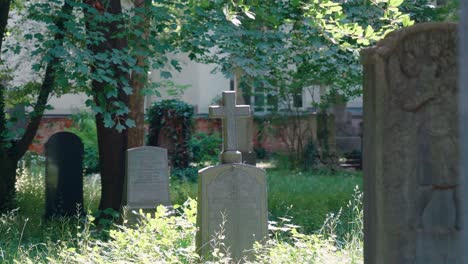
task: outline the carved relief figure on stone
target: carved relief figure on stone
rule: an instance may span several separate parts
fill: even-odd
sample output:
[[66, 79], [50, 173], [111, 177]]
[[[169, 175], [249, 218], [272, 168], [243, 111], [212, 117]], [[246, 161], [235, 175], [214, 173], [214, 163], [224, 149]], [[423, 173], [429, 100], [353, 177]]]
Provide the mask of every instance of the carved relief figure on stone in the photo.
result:
[[[401, 110], [407, 113], [411, 113], [410, 118], [415, 132], [416, 164], [417, 189], [415, 205], [416, 205], [414, 224], [415, 229], [431, 232], [448, 232], [460, 229], [460, 213], [458, 167], [458, 143], [456, 105], [453, 101], [457, 94], [456, 79], [456, 58], [449, 46], [453, 46], [452, 42], [444, 44], [445, 37], [440, 34], [424, 34], [406, 40], [400, 55], [399, 65], [391, 64], [400, 74], [394, 83], [398, 85], [399, 94], [395, 98], [396, 102]], [[415, 46], [415, 42], [421, 44]]]

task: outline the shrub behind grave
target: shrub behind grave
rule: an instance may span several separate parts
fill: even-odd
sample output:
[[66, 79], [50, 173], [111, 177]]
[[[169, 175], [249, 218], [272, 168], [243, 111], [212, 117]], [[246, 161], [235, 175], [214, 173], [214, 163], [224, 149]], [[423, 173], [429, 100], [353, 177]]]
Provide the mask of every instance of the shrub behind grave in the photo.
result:
[[[155, 102], [149, 110], [147, 117], [149, 124], [149, 132], [147, 140], [147, 144], [151, 146], [167, 147], [172, 167], [177, 168], [188, 168], [190, 161], [190, 155], [189, 142], [192, 133], [194, 108], [186, 103], [179, 100], [172, 99]], [[166, 144], [170, 146], [165, 146]]]
[[218, 133], [208, 134], [200, 132], [193, 135], [190, 141], [190, 147], [192, 154], [192, 159], [191, 161], [202, 167], [204, 166], [213, 165], [219, 162], [219, 155], [221, 152], [221, 146], [222, 142], [221, 135]]

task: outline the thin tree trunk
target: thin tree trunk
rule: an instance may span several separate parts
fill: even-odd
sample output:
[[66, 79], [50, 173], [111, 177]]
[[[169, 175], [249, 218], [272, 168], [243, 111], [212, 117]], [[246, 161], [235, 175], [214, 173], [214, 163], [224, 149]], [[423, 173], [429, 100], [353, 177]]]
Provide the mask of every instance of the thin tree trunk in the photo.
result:
[[16, 172], [18, 160], [12, 159], [7, 150], [3, 150], [0, 154], [0, 213], [9, 211], [15, 208], [15, 194]]
[[[39, 92], [39, 95], [34, 106], [34, 113], [29, 121], [25, 132], [20, 140], [16, 142], [11, 140], [5, 139], [3, 136], [7, 129], [5, 125], [6, 121], [5, 114], [4, 98], [6, 89], [4, 83], [0, 81], [0, 172], [0, 212], [4, 212], [15, 207], [15, 194], [16, 172], [18, 162], [25, 153], [34, 138], [45, 110], [48, 98], [53, 88], [55, 80], [55, 69], [59, 63], [59, 58], [54, 57], [47, 65], [43, 82]], [[66, 1], [61, 10], [62, 15], [56, 23], [58, 30], [53, 39], [62, 43], [64, 36], [66, 18], [72, 13], [72, 8]], [[4, 8], [9, 7], [9, 0], [4, 7], [5, 1], [0, 0], [0, 11], [2, 16], [0, 22], [0, 34], [4, 34], [6, 23], [8, 12], [4, 18], [5, 12]]]
[[2, 46], [4, 35], [5, 37], [5, 32], [7, 24], [10, 7], [11, 0], [0, 0], [0, 51]]
[[[1, 51], [2, 49], [3, 39], [5, 35], [6, 27], [8, 22], [8, 18], [10, 6], [10, 0], [0, 0], [0, 66], [3, 62], [1, 58], [2, 53]], [[4, 98], [6, 88], [4, 80], [0, 79], [0, 150], [6, 148], [3, 136], [6, 131], [6, 127], [5, 125], [6, 123]]]
[[[147, 71], [148, 65], [148, 60], [146, 56], [136, 56], [136, 65], [143, 69], [142, 73], [134, 71], [132, 73], [131, 80], [131, 84], [133, 91], [129, 98], [129, 108], [130, 110], [129, 117], [135, 121], [135, 127], [128, 129], [128, 148], [139, 147], [145, 145], [144, 130], [144, 96], [140, 93], [147, 83], [148, 77]], [[149, 26], [149, 20], [146, 13], [147, 8], [151, 5], [151, 1], [145, 0], [136, 0], [134, 4], [136, 8], [135, 15], [142, 17], [142, 22], [137, 25], [138, 30], [144, 32], [141, 38], [142, 41], [134, 40], [136, 50], [143, 50], [148, 46], [147, 42]]]

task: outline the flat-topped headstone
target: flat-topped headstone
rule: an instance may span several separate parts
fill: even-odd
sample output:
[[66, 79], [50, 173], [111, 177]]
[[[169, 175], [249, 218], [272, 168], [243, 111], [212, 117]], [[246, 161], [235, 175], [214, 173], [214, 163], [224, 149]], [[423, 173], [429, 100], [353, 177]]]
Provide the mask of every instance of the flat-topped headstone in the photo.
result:
[[236, 133], [236, 119], [250, 114], [249, 106], [237, 106], [235, 102], [235, 92], [223, 92], [224, 107], [210, 107], [210, 117], [223, 118], [223, 125], [224, 147], [221, 155], [222, 165], [205, 168], [199, 171], [198, 213], [197, 224], [198, 228], [196, 245], [198, 251], [202, 258], [209, 257], [213, 249], [213, 240], [220, 231], [224, 229], [224, 247], [220, 250], [227, 249], [230, 256], [236, 261], [249, 257], [254, 243], [263, 241], [268, 237], [266, 172], [261, 169], [241, 163], [241, 153], [237, 150]]
[[163, 148], [148, 146], [127, 149], [127, 166], [126, 177], [124, 185], [124, 205], [127, 211], [127, 216], [131, 219], [131, 213], [133, 210], [138, 211], [141, 209], [147, 211], [152, 211], [159, 205], [170, 205], [169, 186], [169, 172], [167, 150]]
[[407, 264], [411, 263], [438, 264], [461, 263], [460, 221], [461, 217], [459, 175], [459, 160], [457, 62], [457, 24], [445, 23], [420, 24], [391, 33], [374, 48], [363, 51], [362, 58], [364, 69], [364, 210], [365, 263], [391, 264], [396, 263]]
[[83, 154], [84, 152], [83, 145], [79, 137], [72, 133], [68, 132], [60, 132], [51, 136], [45, 145], [46, 167], [46, 209], [45, 218], [55, 217], [72, 216], [83, 213]]

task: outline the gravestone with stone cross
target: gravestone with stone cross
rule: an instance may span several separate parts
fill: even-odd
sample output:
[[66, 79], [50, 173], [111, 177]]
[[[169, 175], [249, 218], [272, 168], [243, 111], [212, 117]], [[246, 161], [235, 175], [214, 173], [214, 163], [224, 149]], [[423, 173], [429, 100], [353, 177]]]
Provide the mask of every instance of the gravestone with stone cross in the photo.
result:
[[460, 259], [462, 252], [461, 234], [463, 229], [461, 222], [463, 209], [461, 205], [464, 194], [460, 192], [459, 162], [459, 128], [457, 44], [458, 40], [457, 25], [453, 23], [422, 23], [390, 33], [374, 47], [363, 51], [361, 55], [364, 66], [364, 150], [363, 154], [364, 178], [364, 263], [438, 264], [467, 263]]
[[223, 242], [224, 246], [221, 250], [227, 249], [232, 258], [236, 261], [240, 261], [249, 255], [248, 251], [252, 249], [254, 243], [266, 239], [268, 234], [266, 174], [264, 170], [242, 163], [241, 153], [237, 150], [236, 133], [236, 122], [238, 118], [249, 116], [250, 112], [249, 106], [241, 105], [236, 105], [235, 91], [223, 92], [223, 106], [210, 106], [210, 117], [223, 119], [223, 149], [221, 155], [221, 165], [209, 167], [199, 171], [198, 215], [197, 222], [198, 229], [197, 236], [197, 250], [202, 257], [209, 257], [209, 253], [213, 250], [213, 246], [219, 238], [219, 232], [223, 233], [224, 237]]
[[135, 223], [137, 216], [131, 212], [135, 211], [137, 212], [141, 209], [146, 213], [153, 213], [158, 205], [170, 206], [169, 185], [169, 171], [167, 149], [150, 146], [138, 147], [127, 150], [126, 178], [124, 184], [124, 213], [127, 217], [128, 223]]
[[68, 216], [73, 216], [83, 213], [83, 154], [84, 152], [83, 145], [79, 137], [72, 133], [68, 132], [59, 132], [50, 137], [45, 146], [46, 166], [45, 170], [46, 190], [46, 211], [45, 218]]

